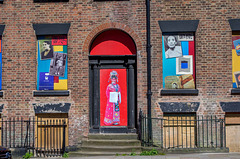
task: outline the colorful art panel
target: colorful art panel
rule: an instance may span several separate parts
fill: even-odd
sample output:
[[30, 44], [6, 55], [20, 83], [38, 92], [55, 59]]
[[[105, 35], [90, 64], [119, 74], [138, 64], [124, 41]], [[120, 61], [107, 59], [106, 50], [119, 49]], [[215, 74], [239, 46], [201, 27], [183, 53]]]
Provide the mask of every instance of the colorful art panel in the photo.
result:
[[240, 78], [239, 76], [240, 70], [240, 64], [239, 66], [240, 62], [240, 35], [233, 35], [232, 38], [232, 82], [233, 88], [240, 88], [240, 80], [239, 82]]
[[127, 76], [126, 69], [101, 69], [100, 72], [100, 125], [103, 126], [127, 126]]
[[38, 39], [37, 45], [38, 49], [37, 54], [38, 63], [37, 70], [38, 74], [37, 75], [37, 90], [67, 90], [67, 45], [59, 45], [62, 44], [67, 44], [67, 40], [66, 37], [68, 36], [39, 36]]
[[0, 90], [2, 90], [2, 38], [0, 35]]
[[[195, 49], [194, 34], [192, 33], [181, 33], [177, 34], [164, 34], [162, 40], [163, 41], [162, 46], [163, 54], [162, 52], [163, 59], [162, 57], [163, 63], [163, 88], [170, 89], [195, 89]], [[180, 52], [179, 50], [181, 50], [181, 54]], [[181, 47], [181, 49], [178, 48]]]

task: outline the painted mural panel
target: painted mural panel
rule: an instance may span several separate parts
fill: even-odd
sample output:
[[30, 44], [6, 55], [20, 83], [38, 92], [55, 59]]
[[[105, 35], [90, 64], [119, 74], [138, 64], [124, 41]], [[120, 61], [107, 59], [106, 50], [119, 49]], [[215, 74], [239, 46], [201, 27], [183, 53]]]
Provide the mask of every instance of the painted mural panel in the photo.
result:
[[2, 38], [0, 35], [0, 90], [2, 90]]
[[237, 34], [232, 35], [232, 80], [233, 88], [240, 88], [240, 33], [235, 33]]
[[127, 80], [126, 69], [101, 69], [100, 72], [100, 125], [103, 126], [127, 126]]
[[192, 33], [178, 33], [176, 34], [164, 34], [162, 37], [162, 41], [163, 71], [163, 88], [168, 89], [195, 89], [195, 47], [194, 34]]
[[56, 35], [52, 36], [38, 36], [37, 47], [37, 57], [38, 61], [37, 72], [37, 90], [67, 90], [67, 36], [65, 35]]

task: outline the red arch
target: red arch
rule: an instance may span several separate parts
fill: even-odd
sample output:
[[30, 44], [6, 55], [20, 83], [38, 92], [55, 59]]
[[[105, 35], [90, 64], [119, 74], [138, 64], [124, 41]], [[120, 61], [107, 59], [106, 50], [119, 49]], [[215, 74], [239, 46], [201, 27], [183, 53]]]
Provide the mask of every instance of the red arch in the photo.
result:
[[123, 31], [114, 29], [115, 30], [109, 30], [105, 31], [96, 37], [93, 42], [90, 49], [90, 55], [135, 55], [136, 53], [136, 48], [135, 44], [133, 40], [129, 35], [124, 32]]

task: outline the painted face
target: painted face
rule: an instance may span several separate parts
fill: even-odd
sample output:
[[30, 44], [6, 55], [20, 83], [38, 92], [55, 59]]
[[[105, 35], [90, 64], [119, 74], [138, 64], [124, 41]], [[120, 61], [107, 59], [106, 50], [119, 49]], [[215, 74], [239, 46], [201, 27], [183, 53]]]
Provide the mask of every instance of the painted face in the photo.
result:
[[50, 50], [50, 45], [44, 42], [42, 45], [43, 45], [43, 49], [46, 50]]
[[116, 83], [117, 79], [114, 77], [111, 79], [112, 83]]
[[169, 47], [170, 48], [174, 48], [177, 43], [174, 36], [169, 36], [167, 39], [167, 44]]

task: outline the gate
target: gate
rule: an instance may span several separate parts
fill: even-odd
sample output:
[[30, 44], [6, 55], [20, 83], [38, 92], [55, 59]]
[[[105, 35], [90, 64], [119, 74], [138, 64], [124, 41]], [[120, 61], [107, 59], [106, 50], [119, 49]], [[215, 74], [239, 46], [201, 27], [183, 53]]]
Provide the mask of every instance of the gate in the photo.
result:
[[[142, 146], [152, 146], [161, 148], [166, 149], [180, 149], [193, 148], [197, 149], [206, 148], [226, 148], [226, 140], [225, 121], [224, 119], [220, 119], [215, 116], [199, 116], [196, 118], [191, 116], [189, 117], [180, 116], [176, 118], [149, 118], [140, 111], [139, 118], [139, 139], [141, 140]], [[149, 120], [152, 120], [152, 131], [148, 129], [148, 124]]]
[[1, 146], [12, 148], [25, 148], [28, 152], [32, 152], [35, 157], [48, 157], [61, 156], [65, 152], [66, 132], [66, 120], [45, 120], [37, 118], [35, 121], [35, 116], [27, 119], [19, 118], [10, 118], [6, 119], [2, 118], [1, 123]]

